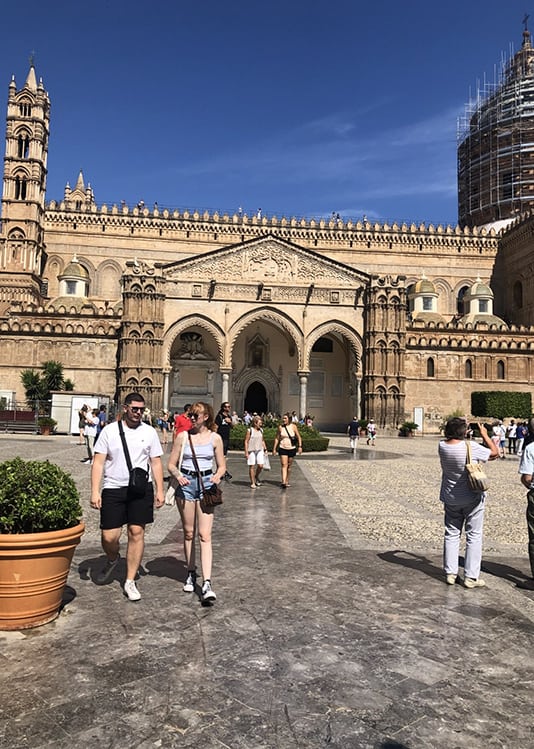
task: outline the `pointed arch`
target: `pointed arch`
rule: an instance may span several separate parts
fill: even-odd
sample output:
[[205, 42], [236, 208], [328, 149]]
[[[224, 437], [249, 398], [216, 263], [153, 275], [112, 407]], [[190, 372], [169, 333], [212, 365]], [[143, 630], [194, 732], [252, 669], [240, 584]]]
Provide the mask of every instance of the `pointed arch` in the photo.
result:
[[221, 327], [212, 321], [201, 315], [192, 315], [182, 318], [177, 321], [165, 332], [163, 348], [163, 360], [166, 366], [170, 366], [170, 356], [173, 344], [180, 334], [192, 327], [200, 327], [209, 333], [214, 339], [218, 348], [218, 352], [219, 366], [223, 366], [224, 362], [225, 334]]
[[319, 326], [309, 333], [305, 342], [305, 350], [303, 355], [304, 369], [310, 369], [310, 357], [312, 352], [313, 346], [319, 338], [326, 336], [329, 334], [340, 336], [348, 341], [350, 349], [360, 369], [361, 365], [363, 346], [362, 340], [359, 334], [353, 329], [344, 323], [338, 320], [332, 320]]
[[238, 338], [245, 328], [256, 322], [270, 322], [276, 327], [284, 331], [293, 342], [298, 356], [298, 369], [301, 369], [303, 364], [303, 335], [302, 331], [286, 314], [266, 306], [246, 313], [240, 317], [231, 327], [229, 331], [229, 339], [228, 362], [232, 361], [233, 349]]

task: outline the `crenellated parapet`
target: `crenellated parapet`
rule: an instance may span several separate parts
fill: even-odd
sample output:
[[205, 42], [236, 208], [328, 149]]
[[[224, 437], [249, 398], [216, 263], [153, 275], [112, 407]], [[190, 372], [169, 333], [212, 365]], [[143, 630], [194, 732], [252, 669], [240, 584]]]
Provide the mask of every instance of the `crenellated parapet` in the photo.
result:
[[129, 206], [85, 204], [75, 210], [66, 201], [52, 201], [46, 206], [45, 222], [48, 229], [123, 234], [133, 234], [137, 237], [185, 238], [207, 240], [221, 243], [245, 241], [268, 233], [311, 246], [342, 246], [361, 249], [370, 248], [386, 252], [409, 248], [423, 252], [427, 249], [443, 252], [487, 254], [493, 256], [497, 251], [498, 235], [494, 229], [457, 227], [430, 224], [382, 223], [358, 220], [344, 220], [267, 216], [189, 211]]

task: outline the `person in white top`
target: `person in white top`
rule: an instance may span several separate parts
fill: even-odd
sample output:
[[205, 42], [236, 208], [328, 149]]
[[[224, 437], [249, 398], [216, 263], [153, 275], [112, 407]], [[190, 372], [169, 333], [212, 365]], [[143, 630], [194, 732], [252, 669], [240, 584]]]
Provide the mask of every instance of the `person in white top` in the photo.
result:
[[527, 509], [526, 513], [528, 532], [528, 551], [531, 570], [532, 574], [532, 578], [516, 583], [518, 587], [529, 590], [534, 590], [534, 417], [531, 417], [527, 423], [528, 433], [525, 439], [526, 446], [522, 453], [519, 468], [519, 472], [521, 475], [521, 482], [527, 490]]
[[263, 436], [263, 428], [262, 430], [263, 421], [261, 417], [257, 415], [253, 417], [251, 426], [247, 430], [244, 442], [244, 450], [249, 468], [250, 486], [254, 489], [261, 486], [259, 479], [264, 463], [265, 455], [267, 448]]
[[[442, 478], [440, 492], [440, 500], [444, 503], [445, 515], [444, 568], [447, 583], [452, 585], [457, 581], [459, 561], [459, 548], [462, 529], [465, 529], [466, 543], [464, 570], [464, 587], [469, 588], [482, 587], [486, 583], [479, 578], [481, 563], [485, 492], [475, 493], [470, 486], [465, 466], [467, 453], [465, 436], [467, 429], [467, 424], [464, 418], [455, 417], [449, 419], [445, 427], [445, 440], [441, 441], [438, 448], [442, 471]], [[484, 424], [477, 424], [485, 446], [470, 440], [472, 462], [485, 462], [499, 457], [499, 449], [489, 436]]]
[[[145, 407], [144, 397], [138, 393], [131, 393], [125, 397], [121, 422], [112, 422], [102, 431], [95, 445], [91, 479], [91, 507], [100, 510], [101, 519], [102, 545], [107, 557], [107, 564], [96, 577], [96, 584], [104, 584], [110, 581], [120, 558], [119, 545], [122, 526], [126, 524], [128, 531], [128, 542], [126, 556], [127, 569], [124, 593], [132, 602], [142, 598], [134, 582], [143, 556], [145, 529], [146, 524], [153, 522], [154, 503], [159, 509], [164, 503], [163, 467], [161, 457], [163, 450], [156, 430], [142, 420]], [[148, 480], [142, 496], [136, 496], [129, 485], [130, 473], [123, 446], [119, 426], [122, 427], [132, 467], [148, 470]]]

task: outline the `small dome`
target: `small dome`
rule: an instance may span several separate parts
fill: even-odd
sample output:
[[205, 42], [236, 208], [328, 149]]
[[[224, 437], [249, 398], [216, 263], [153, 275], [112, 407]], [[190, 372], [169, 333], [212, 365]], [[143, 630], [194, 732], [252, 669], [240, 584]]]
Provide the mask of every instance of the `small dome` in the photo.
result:
[[417, 281], [414, 285], [413, 289], [413, 293], [418, 294], [424, 293], [437, 294], [436, 289], [434, 285], [430, 280], [426, 278], [422, 278], [421, 280]]
[[74, 279], [79, 279], [88, 280], [89, 276], [88, 272], [81, 264], [74, 260], [68, 264], [63, 272], [59, 277], [61, 279], [65, 278]]
[[478, 279], [471, 287], [469, 291], [470, 298], [477, 297], [488, 297], [493, 299], [494, 295], [491, 289], [488, 285], [483, 283]]

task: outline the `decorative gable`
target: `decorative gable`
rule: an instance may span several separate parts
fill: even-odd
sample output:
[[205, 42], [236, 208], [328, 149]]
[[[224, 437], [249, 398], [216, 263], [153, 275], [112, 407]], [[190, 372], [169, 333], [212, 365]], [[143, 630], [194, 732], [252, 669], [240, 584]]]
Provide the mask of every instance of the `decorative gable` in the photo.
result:
[[258, 284], [308, 286], [312, 283], [339, 288], [367, 285], [369, 281], [368, 275], [294, 244], [272, 236], [262, 238], [224, 248], [193, 258], [162, 266], [162, 271], [168, 281], [181, 281], [193, 278], [203, 281], [215, 279], [219, 281]]

